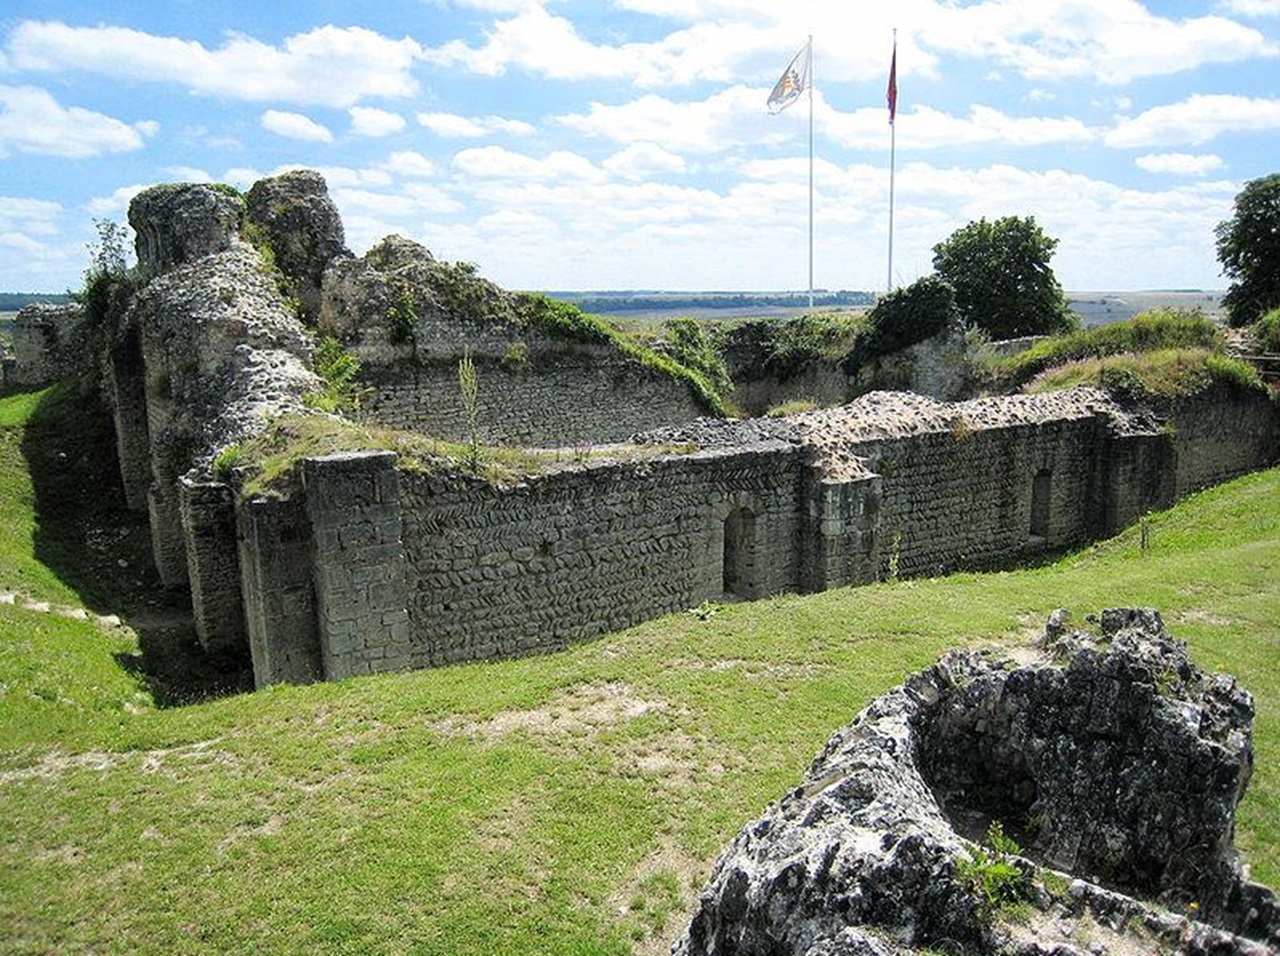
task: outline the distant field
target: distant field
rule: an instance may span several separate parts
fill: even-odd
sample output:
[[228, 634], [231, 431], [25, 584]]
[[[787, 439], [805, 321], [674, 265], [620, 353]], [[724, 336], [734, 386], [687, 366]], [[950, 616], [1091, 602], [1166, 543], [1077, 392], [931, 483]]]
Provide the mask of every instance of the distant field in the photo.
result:
[[1089, 326], [1121, 321], [1141, 312], [1160, 307], [1187, 309], [1200, 308], [1211, 318], [1220, 318], [1223, 314], [1221, 302], [1224, 292], [1219, 290], [1155, 291], [1110, 292], [1096, 291], [1067, 292], [1069, 307]]
[[[666, 305], [659, 296], [641, 300], [642, 307], [612, 308], [608, 298], [592, 293], [561, 293], [566, 301], [581, 301], [584, 310], [605, 316], [616, 322], [643, 324], [679, 317], [688, 317], [705, 321], [737, 321], [767, 318], [784, 318], [816, 311], [866, 312], [871, 306], [863, 304], [833, 304], [819, 300], [811, 310], [807, 305], [770, 304], [697, 307], [689, 302], [698, 298], [697, 294], [690, 294], [674, 304]], [[1127, 319], [1140, 312], [1160, 307], [1186, 309], [1199, 308], [1212, 318], [1222, 317], [1222, 290], [1080, 291], [1067, 293], [1068, 304], [1087, 326], [1106, 324]], [[710, 303], [719, 297], [709, 294], [705, 297]]]

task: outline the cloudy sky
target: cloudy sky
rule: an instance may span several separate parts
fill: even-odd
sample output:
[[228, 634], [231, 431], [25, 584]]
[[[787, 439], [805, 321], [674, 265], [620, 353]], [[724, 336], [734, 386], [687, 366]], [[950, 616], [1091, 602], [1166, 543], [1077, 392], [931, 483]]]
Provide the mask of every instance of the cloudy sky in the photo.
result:
[[207, 0], [6, 0], [0, 7], [0, 290], [55, 291], [78, 285], [95, 218], [124, 219], [128, 199], [145, 185], [169, 181], [224, 181], [245, 188], [258, 177], [298, 165], [325, 173], [356, 253], [392, 231], [423, 241], [439, 258], [476, 261], [484, 274], [509, 287], [537, 289], [804, 289], [807, 284], [808, 103], [804, 99], [776, 117], [764, 108], [770, 88], [809, 34], [815, 37], [816, 285], [829, 288], [880, 289], [886, 286], [890, 139], [885, 93], [896, 27], [899, 83], [894, 281], [902, 284], [930, 271], [932, 245], [979, 216], [1033, 215], [1060, 243], [1053, 265], [1067, 289], [1221, 288], [1212, 231], [1245, 181], [1280, 170], [1280, 0], [978, 0], [894, 0], [414, 0], [214, 2]]

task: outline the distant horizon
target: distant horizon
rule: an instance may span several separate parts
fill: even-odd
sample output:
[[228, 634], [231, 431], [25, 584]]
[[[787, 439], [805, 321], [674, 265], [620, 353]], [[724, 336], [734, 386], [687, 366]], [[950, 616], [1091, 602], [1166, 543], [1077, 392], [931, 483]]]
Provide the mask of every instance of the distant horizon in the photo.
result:
[[[530, 288], [509, 290], [539, 293], [554, 297], [560, 295], [611, 297], [651, 295], [714, 295], [808, 296], [808, 289], [696, 289], [674, 288], [654, 289], [650, 288], [580, 289], [560, 289]], [[1064, 289], [1064, 295], [1069, 299], [1082, 295], [1149, 294], [1225, 295], [1228, 286], [1217, 288], [1175, 287], [1167, 288], [1110, 288]], [[72, 297], [79, 290], [39, 291], [0, 290], [0, 296], [57, 297]], [[813, 295], [866, 294], [881, 296], [883, 291], [876, 289], [815, 289]]]

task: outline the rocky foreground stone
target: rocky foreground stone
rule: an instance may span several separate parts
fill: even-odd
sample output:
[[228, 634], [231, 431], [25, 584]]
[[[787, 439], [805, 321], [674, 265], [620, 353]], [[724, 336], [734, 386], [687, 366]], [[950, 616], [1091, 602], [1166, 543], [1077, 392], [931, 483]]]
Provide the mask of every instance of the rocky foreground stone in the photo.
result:
[[[874, 702], [826, 744], [800, 785], [740, 832], [716, 865], [685, 935], [672, 946], [674, 956], [869, 956], [917, 952], [1035, 954], [1177, 952], [1263, 954], [1280, 947], [1280, 906], [1273, 891], [1244, 879], [1233, 846], [1234, 813], [1252, 772], [1252, 697], [1228, 676], [1202, 674], [1152, 610], [1103, 611], [1092, 633], [1067, 628], [1065, 611], [1051, 616], [1037, 661], [1021, 665], [968, 651], [954, 652]], [[1027, 847], [975, 847], [993, 821]]]

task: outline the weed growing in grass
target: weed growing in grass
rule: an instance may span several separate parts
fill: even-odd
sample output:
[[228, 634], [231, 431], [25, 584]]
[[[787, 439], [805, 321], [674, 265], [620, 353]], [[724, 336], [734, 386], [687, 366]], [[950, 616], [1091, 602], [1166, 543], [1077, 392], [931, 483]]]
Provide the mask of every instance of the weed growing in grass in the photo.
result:
[[211, 465], [212, 476], [220, 481], [225, 482], [230, 478], [233, 472], [244, 460], [244, 449], [242, 445], [235, 443], [224, 447], [214, 455]]

